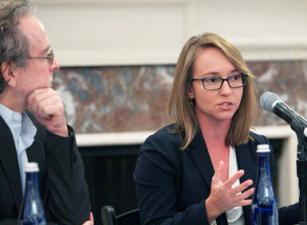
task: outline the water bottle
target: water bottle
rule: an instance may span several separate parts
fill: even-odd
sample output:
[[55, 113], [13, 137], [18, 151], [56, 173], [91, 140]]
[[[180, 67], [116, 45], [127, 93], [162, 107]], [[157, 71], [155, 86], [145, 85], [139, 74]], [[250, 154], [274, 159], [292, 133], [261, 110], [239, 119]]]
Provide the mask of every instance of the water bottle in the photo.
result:
[[257, 145], [258, 165], [258, 177], [255, 192], [253, 197], [252, 210], [252, 225], [278, 225], [278, 208], [276, 199], [273, 190], [272, 183], [272, 179], [270, 169], [270, 149], [268, 144]]
[[45, 215], [40, 196], [39, 192], [38, 181], [38, 173], [39, 171], [38, 164], [34, 162], [30, 162], [25, 164], [26, 182], [24, 201], [22, 215], [22, 225], [44, 225], [48, 224], [46, 222]]

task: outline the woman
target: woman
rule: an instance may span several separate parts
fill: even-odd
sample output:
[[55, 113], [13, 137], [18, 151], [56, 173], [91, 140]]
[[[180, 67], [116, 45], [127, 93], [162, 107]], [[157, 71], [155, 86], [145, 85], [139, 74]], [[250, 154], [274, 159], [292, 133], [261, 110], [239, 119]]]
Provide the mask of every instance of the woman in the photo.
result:
[[[169, 113], [174, 123], [163, 128], [148, 138], [142, 146], [135, 170], [134, 177], [141, 218], [144, 224], [178, 224], [182, 225], [203, 224], [251, 224], [251, 197], [254, 192], [254, 184], [257, 174], [257, 165], [256, 148], [258, 144], [268, 143], [268, 139], [249, 131], [255, 110], [255, 99], [252, 75], [238, 50], [231, 44], [220, 36], [210, 33], [204, 34], [190, 38], [183, 48], [177, 63], [169, 104]], [[299, 206], [297, 204], [292, 206], [280, 209], [280, 224], [290, 224], [297, 223], [299, 219]]]

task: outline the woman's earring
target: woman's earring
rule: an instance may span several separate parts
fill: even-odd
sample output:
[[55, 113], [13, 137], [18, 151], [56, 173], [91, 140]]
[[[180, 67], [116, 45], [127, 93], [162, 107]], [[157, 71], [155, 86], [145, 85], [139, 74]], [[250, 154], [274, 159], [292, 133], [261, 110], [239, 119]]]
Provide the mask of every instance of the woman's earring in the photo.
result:
[[190, 98], [190, 105], [194, 106], [194, 98]]

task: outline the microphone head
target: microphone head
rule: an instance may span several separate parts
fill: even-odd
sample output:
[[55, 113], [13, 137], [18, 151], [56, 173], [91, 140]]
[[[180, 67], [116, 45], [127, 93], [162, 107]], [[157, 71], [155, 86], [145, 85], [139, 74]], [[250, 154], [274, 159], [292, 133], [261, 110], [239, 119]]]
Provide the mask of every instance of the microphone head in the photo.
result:
[[273, 112], [273, 109], [276, 103], [276, 102], [281, 101], [281, 100], [278, 95], [274, 94], [276, 93], [268, 92], [264, 92], [260, 97], [260, 104], [262, 108], [269, 112]]

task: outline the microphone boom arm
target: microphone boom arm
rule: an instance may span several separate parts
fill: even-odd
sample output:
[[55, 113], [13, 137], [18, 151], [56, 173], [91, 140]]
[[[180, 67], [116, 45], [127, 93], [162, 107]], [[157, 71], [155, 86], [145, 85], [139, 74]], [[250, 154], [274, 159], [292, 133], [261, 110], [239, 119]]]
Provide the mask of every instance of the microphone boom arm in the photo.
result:
[[265, 92], [261, 95], [260, 102], [261, 106], [266, 110], [270, 112], [273, 112], [288, 123], [293, 131], [295, 131], [298, 140], [297, 153], [297, 173], [299, 184], [299, 188], [300, 194], [299, 198], [300, 210], [300, 220], [299, 225], [307, 225], [307, 122], [304, 118], [289, 107], [275, 94], [271, 92]]
[[[300, 221], [299, 225], [307, 225], [307, 168], [307, 139], [306, 135], [307, 127], [307, 121], [303, 117], [291, 110], [287, 110], [287, 105], [281, 103], [279, 106], [274, 108], [274, 112], [286, 121], [290, 126], [292, 130], [296, 133], [298, 141], [297, 152], [297, 174], [299, 183], [300, 197], [299, 195], [300, 211]], [[285, 114], [286, 111], [289, 114]]]

